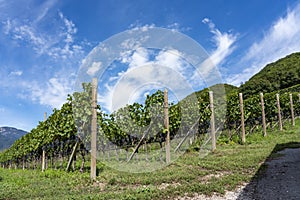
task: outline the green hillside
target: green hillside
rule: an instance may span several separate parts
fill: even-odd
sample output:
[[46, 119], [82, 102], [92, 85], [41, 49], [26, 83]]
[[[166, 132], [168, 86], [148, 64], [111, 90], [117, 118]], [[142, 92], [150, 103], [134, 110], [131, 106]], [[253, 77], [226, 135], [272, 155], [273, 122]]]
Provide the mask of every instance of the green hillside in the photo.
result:
[[199, 91], [197, 91], [189, 95], [184, 99], [186, 99], [190, 98], [192, 95], [196, 95], [198, 99], [199, 100], [203, 100], [208, 103], [208, 93], [209, 91], [213, 91], [215, 96], [223, 95], [225, 99], [225, 94], [226, 96], [239, 89], [238, 87], [228, 84], [217, 84], [207, 88], [205, 88]]
[[209, 90], [214, 91], [214, 93], [220, 94], [218, 93], [224, 93], [225, 91], [226, 95], [227, 95], [233, 92], [233, 91], [237, 91], [238, 89], [238, 87], [228, 84], [217, 84], [215, 85], [214, 85], [208, 88], [206, 88], [200, 91], [196, 92], [196, 95], [199, 96], [207, 96], [207, 92], [208, 94]]
[[242, 85], [240, 87], [240, 92], [242, 92], [245, 98], [246, 98], [252, 95], [257, 94], [260, 92], [267, 93], [288, 88], [295, 85], [300, 84], [300, 52], [294, 53], [283, 58], [273, 63], [267, 65], [258, 73], [252, 77]]

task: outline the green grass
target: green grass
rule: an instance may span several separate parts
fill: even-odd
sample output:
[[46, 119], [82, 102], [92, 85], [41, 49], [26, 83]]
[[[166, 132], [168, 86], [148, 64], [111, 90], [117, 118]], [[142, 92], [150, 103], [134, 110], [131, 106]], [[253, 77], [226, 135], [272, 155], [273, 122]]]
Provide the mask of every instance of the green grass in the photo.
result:
[[241, 145], [234, 141], [227, 144], [222, 142], [217, 146], [217, 150], [203, 158], [199, 158], [199, 152], [192, 150], [186, 153], [176, 161], [167, 167], [150, 173], [127, 173], [114, 170], [102, 165], [101, 163], [98, 164], [99, 174], [96, 181], [91, 181], [88, 172], [84, 173], [73, 172], [69, 173], [57, 170], [48, 170], [43, 173], [39, 171], [15, 169], [0, 169], [0, 199], [165, 199], [197, 193], [210, 195], [215, 192], [222, 194], [227, 190], [233, 190], [239, 185], [250, 180], [257, 172], [266, 159], [274, 159], [279, 156], [276, 152], [285, 148], [300, 148], [300, 122], [298, 119], [295, 127], [286, 126], [283, 132], [269, 130], [267, 136], [263, 137], [261, 133], [257, 133], [247, 136], [247, 140], [245, 145]]

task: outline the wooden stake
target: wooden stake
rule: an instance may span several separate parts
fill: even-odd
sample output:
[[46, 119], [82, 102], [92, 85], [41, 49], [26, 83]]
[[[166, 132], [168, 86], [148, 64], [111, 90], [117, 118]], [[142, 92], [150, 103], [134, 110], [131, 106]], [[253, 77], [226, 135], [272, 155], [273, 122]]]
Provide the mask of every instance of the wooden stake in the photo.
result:
[[138, 144], [137, 144], [129, 158], [127, 159], [127, 163], [128, 162], [132, 159], [134, 155], [138, 150], [139, 148], [142, 144], [142, 143], [145, 139], [148, 134], [150, 129], [152, 126], [152, 124], [150, 124], [144, 133]]
[[180, 142], [176, 148], [175, 148], [174, 152], [175, 152], [179, 149], [190, 134], [193, 133], [197, 132], [198, 128], [195, 129], [195, 128], [199, 123], [199, 121], [200, 117], [199, 117], [189, 130], [184, 137]]
[[214, 109], [213, 91], [209, 91], [209, 96], [210, 104], [211, 114], [210, 125], [211, 131], [212, 147], [212, 151], [215, 151], [216, 149], [216, 141], [215, 128], [215, 124]]
[[[42, 172], [44, 172], [45, 168], [45, 160], [46, 154], [45, 150], [42, 150]], [[47, 119], [47, 114], [45, 111], [44, 116], [44, 123]]]
[[164, 126], [166, 133], [166, 142], [165, 146], [166, 150], [166, 163], [169, 164], [171, 160], [170, 151], [170, 141], [169, 124], [168, 107], [168, 91], [166, 88], [164, 91]]
[[91, 132], [91, 171], [91, 179], [95, 179], [96, 177], [96, 168], [97, 150], [97, 96], [98, 80], [95, 78], [93, 78], [92, 83], [92, 113]]
[[244, 116], [243, 101], [243, 97], [242, 93], [239, 93], [240, 107], [241, 116], [241, 120], [242, 136], [242, 143], [244, 144], [246, 142], [245, 133]]
[[292, 126], [295, 126], [294, 109], [293, 108], [293, 101], [292, 94], [289, 95], [290, 99], [290, 104], [291, 114], [292, 122]]
[[262, 119], [263, 131], [264, 137], [267, 135], [266, 128], [265, 112], [264, 108], [264, 104], [263, 93], [260, 93], [260, 97], [262, 109]]
[[280, 101], [279, 94], [276, 94], [277, 107], [278, 111], [278, 116], [279, 130], [282, 131], [283, 130], [282, 123], [281, 112]]
[[71, 154], [66, 168], [66, 171], [69, 171], [72, 163], [78, 147], [78, 142], [76, 142], [74, 146]]

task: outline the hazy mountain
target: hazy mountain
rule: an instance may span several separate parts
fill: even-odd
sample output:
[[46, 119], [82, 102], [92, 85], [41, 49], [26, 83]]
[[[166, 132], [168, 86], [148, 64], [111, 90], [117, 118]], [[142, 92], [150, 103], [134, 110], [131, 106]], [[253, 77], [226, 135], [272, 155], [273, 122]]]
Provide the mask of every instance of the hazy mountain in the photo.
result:
[[27, 133], [26, 131], [21, 130], [11, 127], [0, 127], [0, 151], [4, 149], [9, 148], [14, 142], [14, 141], [18, 139]]

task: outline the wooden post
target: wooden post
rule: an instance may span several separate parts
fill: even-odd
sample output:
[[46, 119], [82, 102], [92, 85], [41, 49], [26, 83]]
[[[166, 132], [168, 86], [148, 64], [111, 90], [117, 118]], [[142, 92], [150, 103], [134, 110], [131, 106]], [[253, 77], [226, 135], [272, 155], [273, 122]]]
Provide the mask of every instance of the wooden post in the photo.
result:
[[[46, 154], [45, 150], [42, 150], [42, 172], [44, 172], [45, 168], [45, 160]], [[47, 114], [45, 111], [44, 116], [44, 123], [47, 119]]]
[[170, 151], [170, 139], [169, 124], [168, 107], [168, 91], [166, 88], [164, 91], [164, 126], [166, 134], [166, 142], [165, 146], [166, 150], [166, 163], [169, 164], [171, 160]]
[[279, 130], [282, 131], [283, 130], [282, 123], [281, 112], [280, 101], [279, 94], [276, 94], [277, 107], [278, 111], [278, 116]]
[[264, 104], [263, 93], [260, 93], [260, 97], [262, 109], [262, 119], [263, 131], [264, 137], [267, 135], [266, 128], [265, 112], [264, 108]]
[[244, 116], [243, 101], [243, 97], [242, 93], [239, 93], [240, 108], [241, 116], [241, 120], [242, 136], [242, 143], [244, 144], [246, 140], [245, 135], [245, 131]]
[[97, 150], [97, 146], [96, 148], [97, 142], [97, 96], [98, 80], [95, 78], [93, 78], [92, 83], [92, 113], [91, 132], [91, 167], [90, 171], [91, 179], [95, 179], [96, 177], [96, 168]]
[[290, 99], [290, 104], [291, 114], [292, 122], [292, 126], [295, 126], [294, 109], [293, 108], [293, 101], [292, 94], [289, 95]]
[[212, 151], [215, 151], [216, 149], [216, 143], [215, 128], [215, 124], [214, 109], [213, 91], [209, 91], [209, 96], [210, 104], [211, 114], [210, 125], [211, 131], [212, 147]]
[[25, 159], [23, 155], [22, 160], [22, 169], [25, 170]]

